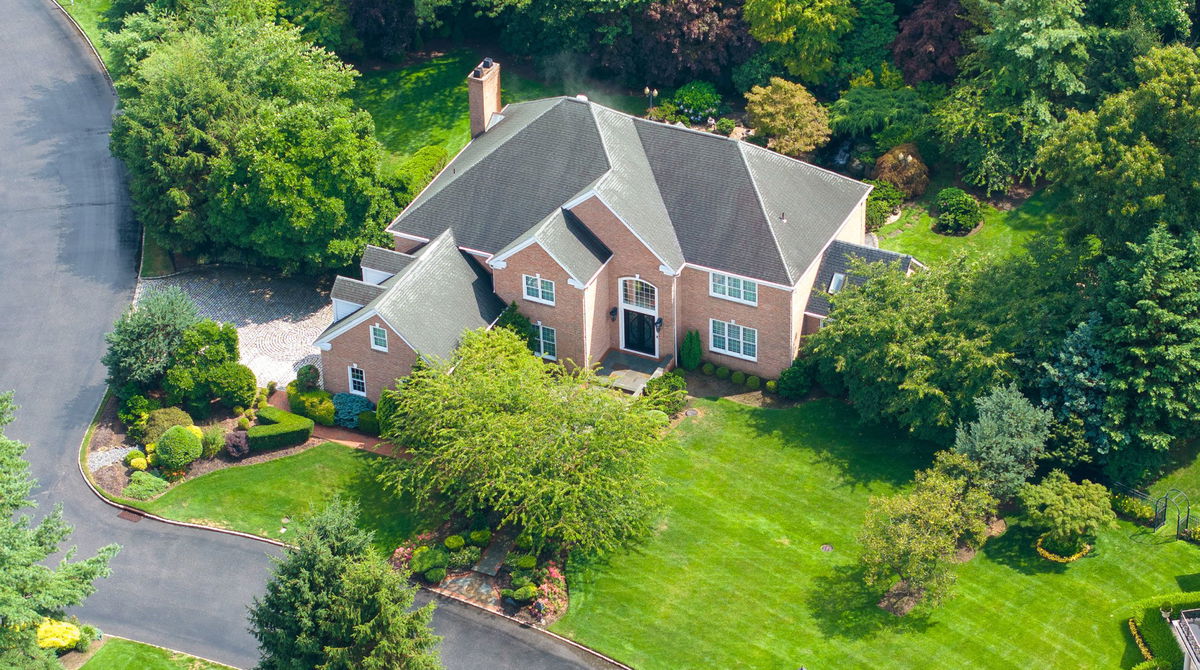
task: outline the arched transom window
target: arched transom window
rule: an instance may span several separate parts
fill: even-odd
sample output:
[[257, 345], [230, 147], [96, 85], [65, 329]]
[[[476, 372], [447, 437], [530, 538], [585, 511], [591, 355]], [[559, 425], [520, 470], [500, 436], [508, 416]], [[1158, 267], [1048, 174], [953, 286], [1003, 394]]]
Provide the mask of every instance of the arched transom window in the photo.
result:
[[622, 302], [625, 307], [651, 312], [657, 312], [656, 295], [656, 288], [649, 283], [635, 278], [622, 279]]

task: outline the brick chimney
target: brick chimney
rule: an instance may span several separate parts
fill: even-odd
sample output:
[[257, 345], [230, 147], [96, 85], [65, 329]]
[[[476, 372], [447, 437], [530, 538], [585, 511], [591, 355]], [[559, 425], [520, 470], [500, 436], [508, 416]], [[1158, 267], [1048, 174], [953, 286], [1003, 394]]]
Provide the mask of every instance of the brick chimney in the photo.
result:
[[482, 63], [474, 69], [468, 77], [471, 137], [477, 137], [485, 132], [493, 115], [501, 110], [500, 64], [489, 57], [484, 59]]

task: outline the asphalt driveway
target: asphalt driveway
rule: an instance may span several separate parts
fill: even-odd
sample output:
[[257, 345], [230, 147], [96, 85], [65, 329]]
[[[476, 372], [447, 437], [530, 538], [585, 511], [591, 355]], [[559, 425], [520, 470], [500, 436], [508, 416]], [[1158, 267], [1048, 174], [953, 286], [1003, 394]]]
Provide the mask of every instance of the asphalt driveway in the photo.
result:
[[[6, 0], [0, 27], [0, 343], [0, 390], [14, 389], [20, 409], [7, 434], [31, 445], [26, 455], [40, 484], [34, 496], [44, 509], [59, 501], [75, 530], [72, 540], [85, 555], [112, 541], [125, 546], [113, 563], [113, 574], [77, 613], [106, 631], [166, 646], [242, 667], [251, 667], [258, 656], [245, 626], [246, 605], [263, 588], [274, 549], [256, 541], [153, 522], [124, 520], [87, 490], [76, 465], [79, 444], [104, 391], [104, 371], [98, 362], [105, 332], [133, 296], [138, 229], [132, 221], [120, 167], [109, 155], [107, 144], [115, 98], [93, 56], [51, 0]], [[434, 620], [438, 632], [446, 637], [442, 654], [448, 668], [578, 668], [595, 666], [575, 650], [455, 603], [444, 603]]]

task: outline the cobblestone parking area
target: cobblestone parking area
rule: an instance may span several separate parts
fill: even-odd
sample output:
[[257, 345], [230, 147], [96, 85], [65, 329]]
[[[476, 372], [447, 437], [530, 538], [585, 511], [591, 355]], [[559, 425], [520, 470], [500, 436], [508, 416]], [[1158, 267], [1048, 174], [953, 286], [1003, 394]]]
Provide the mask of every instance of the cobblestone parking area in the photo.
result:
[[275, 277], [248, 270], [229, 268], [209, 268], [158, 279], [139, 280], [135, 301], [146, 291], [168, 286], [178, 286], [195, 301], [202, 316], [218, 321], [234, 323], [238, 330], [242, 362], [254, 371], [261, 386], [274, 381], [282, 385], [293, 380], [297, 369], [307, 363], [319, 364], [319, 351], [311, 344], [333, 319], [327, 288], [317, 286], [313, 280]]

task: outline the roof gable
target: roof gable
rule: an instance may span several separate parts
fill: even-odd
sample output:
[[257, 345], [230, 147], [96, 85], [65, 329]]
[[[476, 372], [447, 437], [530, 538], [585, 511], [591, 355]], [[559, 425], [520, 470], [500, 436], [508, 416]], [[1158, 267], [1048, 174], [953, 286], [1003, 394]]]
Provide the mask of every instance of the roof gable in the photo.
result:
[[862, 276], [852, 274], [851, 270], [854, 260], [860, 260], [870, 263], [883, 262], [897, 264], [900, 271], [907, 273], [914, 266], [923, 267], [914, 257], [886, 250], [854, 244], [842, 241], [834, 241], [823, 254], [821, 264], [816, 275], [805, 312], [822, 317], [828, 316], [831, 310], [828, 289], [835, 273], [843, 274], [852, 285], [860, 285], [866, 281]]

